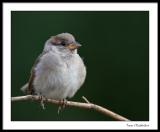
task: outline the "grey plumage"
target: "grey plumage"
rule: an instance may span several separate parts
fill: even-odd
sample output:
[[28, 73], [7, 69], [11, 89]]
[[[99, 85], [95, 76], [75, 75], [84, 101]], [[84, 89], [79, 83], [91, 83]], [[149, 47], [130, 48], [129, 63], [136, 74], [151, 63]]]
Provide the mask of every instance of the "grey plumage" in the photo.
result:
[[74, 36], [71, 34], [67, 33], [64, 33], [53, 36], [46, 41], [42, 54], [39, 56], [34, 65], [31, 72], [31, 76], [28, 83], [21, 88], [21, 90], [26, 92], [29, 94], [39, 94], [48, 98], [59, 99], [64, 99], [68, 97], [70, 98], [74, 96], [77, 91], [82, 85], [84, 82], [86, 75], [86, 69], [82, 59], [81, 58], [77, 52], [77, 48], [81, 45], [76, 42]]

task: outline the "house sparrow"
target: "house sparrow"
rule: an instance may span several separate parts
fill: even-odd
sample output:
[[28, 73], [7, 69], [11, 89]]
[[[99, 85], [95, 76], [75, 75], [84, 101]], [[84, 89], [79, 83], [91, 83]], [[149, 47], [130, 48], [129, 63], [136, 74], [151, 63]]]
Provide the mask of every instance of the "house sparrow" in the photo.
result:
[[79, 88], [81, 87], [85, 80], [86, 74], [86, 68], [83, 62], [83, 61], [77, 52], [77, 47], [78, 49], [81, 45], [75, 41], [75, 39], [73, 35], [69, 33], [62, 33], [55, 36], [51, 36], [45, 43], [45, 45], [43, 51], [39, 56], [32, 67], [31, 74], [30, 78], [27, 84], [26, 84], [20, 89], [23, 91], [28, 94], [34, 94], [44, 96], [44, 97], [58, 100], [62, 100], [64, 99], [73, 97]]

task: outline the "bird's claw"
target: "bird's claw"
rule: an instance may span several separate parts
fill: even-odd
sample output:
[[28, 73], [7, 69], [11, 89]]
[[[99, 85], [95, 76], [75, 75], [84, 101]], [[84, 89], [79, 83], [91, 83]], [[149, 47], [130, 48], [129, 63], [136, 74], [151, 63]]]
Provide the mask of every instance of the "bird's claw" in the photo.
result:
[[44, 97], [45, 96], [39, 95], [40, 104], [41, 104], [43, 111], [45, 108], [44, 101], [47, 99]]
[[60, 107], [59, 105], [58, 109], [58, 113], [59, 115], [60, 111], [64, 109], [67, 104], [67, 100], [65, 99], [61, 99], [63, 100], [59, 100]]

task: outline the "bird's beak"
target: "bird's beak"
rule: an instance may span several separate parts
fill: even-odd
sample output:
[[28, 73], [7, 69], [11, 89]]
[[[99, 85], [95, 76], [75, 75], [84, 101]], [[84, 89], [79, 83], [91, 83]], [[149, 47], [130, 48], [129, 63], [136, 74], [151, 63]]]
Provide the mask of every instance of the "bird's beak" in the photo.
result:
[[77, 42], [73, 42], [75, 43], [71, 43], [66, 46], [68, 48], [72, 50], [73, 50], [78, 48], [82, 45]]

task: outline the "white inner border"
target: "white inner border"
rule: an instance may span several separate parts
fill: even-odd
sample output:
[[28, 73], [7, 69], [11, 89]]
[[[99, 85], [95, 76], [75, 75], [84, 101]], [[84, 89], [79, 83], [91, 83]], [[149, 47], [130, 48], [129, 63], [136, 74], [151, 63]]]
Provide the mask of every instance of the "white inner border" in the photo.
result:
[[[157, 83], [157, 48], [158, 42], [157, 38], [158, 32], [158, 22], [157, 3], [3, 3], [3, 129], [157, 129], [157, 107], [158, 101], [157, 103], [158, 98]], [[149, 76], [150, 74], [149, 81], [149, 86], [150, 90], [149, 94], [150, 98], [149, 100], [150, 106], [149, 110], [150, 114], [149, 117], [150, 121], [137, 121], [139, 122], [132, 121], [128, 122], [118, 121], [106, 121], [90, 122], [82, 121], [84, 122], [74, 121], [66, 121], [62, 122], [50, 121], [33, 122], [25, 121], [22, 122], [14, 121], [11, 122], [11, 68], [11, 11], [31, 11], [36, 11], [92, 11], [149, 11], [149, 50], [149, 55], [150, 63], [149, 65], [150, 69]], [[143, 126], [139, 127], [135, 124], [142, 125], [148, 125], [145, 127]], [[131, 127], [127, 126], [129, 125], [134, 125]]]

